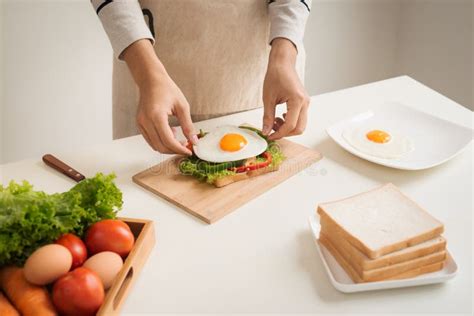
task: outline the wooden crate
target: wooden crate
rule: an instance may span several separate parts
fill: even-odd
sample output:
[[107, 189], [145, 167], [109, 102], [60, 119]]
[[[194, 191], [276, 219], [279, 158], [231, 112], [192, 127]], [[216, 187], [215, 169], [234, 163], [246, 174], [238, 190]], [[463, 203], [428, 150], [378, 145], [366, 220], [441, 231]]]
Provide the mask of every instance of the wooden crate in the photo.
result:
[[111, 316], [120, 314], [120, 310], [126, 298], [129, 291], [136, 280], [142, 268], [153, 248], [155, 243], [155, 238], [153, 221], [140, 219], [124, 218], [118, 218], [128, 224], [135, 237], [135, 244], [131, 252], [127, 257], [121, 270], [118, 274], [111, 287], [107, 290], [104, 302], [97, 313], [98, 316]]

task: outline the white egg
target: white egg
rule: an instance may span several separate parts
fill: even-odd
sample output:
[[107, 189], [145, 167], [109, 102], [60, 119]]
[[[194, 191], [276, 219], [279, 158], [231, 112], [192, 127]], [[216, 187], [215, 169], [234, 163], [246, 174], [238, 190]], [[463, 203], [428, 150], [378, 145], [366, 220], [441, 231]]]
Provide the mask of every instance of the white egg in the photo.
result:
[[247, 129], [228, 125], [230, 126], [221, 126], [211, 131], [199, 140], [197, 144], [193, 146], [194, 153], [199, 158], [206, 161], [219, 163], [224, 162], [236, 161], [256, 156], [264, 152], [267, 148], [267, 144], [266, 140], [253, 131]]
[[[387, 159], [395, 159], [399, 158], [415, 149], [415, 147], [411, 139], [398, 133], [397, 132], [385, 129], [363, 126], [364, 127], [350, 128], [344, 131], [342, 135], [347, 142], [356, 149], [366, 154], [376, 157]], [[380, 131], [389, 134], [388, 141], [383, 143], [370, 140], [367, 136], [370, 131]]]

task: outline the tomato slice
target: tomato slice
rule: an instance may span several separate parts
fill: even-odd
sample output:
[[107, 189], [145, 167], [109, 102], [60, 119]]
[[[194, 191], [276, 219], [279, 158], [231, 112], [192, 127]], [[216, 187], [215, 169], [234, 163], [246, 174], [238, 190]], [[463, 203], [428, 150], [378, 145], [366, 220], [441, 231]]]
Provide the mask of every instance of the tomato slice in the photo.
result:
[[272, 156], [270, 152], [269, 151], [265, 151], [261, 156], [266, 159], [265, 161], [253, 164], [247, 165], [243, 165], [239, 167], [228, 169], [237, 173], [241, 173], [253, 170], [264, 168], [268, 166], [272, 161]]

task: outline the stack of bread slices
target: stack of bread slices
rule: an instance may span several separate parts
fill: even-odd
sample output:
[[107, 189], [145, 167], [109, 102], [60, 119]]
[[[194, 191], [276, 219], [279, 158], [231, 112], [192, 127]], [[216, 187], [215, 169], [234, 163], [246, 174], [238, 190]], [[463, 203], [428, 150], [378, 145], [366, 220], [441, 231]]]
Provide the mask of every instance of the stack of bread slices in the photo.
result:
[[413, 201], [404, 195], [393, 184], [387, 184], [374, 190], [341, 200], [318, 205], [321, 228], [319, 240], [343, 268], [355, 283], [410, 278], [423, 274], [441, 270], [446, 260], [446, 241], [441, 235], [444, 230], [443, 224], [433, 217]]

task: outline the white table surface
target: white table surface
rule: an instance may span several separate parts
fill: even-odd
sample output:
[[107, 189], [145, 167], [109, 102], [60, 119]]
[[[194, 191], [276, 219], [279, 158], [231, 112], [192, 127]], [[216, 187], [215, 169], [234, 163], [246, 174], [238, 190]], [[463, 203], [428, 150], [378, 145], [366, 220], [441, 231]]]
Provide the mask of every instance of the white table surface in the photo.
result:
[[[473, 145], [454, 159], [438, 167], [422, 171], [402, 171], [379, 166], [356, 157], [345, 151], [328, 138], [324, 129], [337, 121], [372, 108], [385, 101], [397, 101], [462, 125], [472, 127], [473, 113], [454, 102], [408, 77], [400, 77], [313, 97], [306, 133], [291, 140], [319, 150], [324, 156], [323, 160], [274, 188], [212, 225], [208, 225], [132, 183], [131, 176], [168, 157], [154, 153], [139, 136], [132, 137], [89, 148], [81, 148], [74, 152], [54, 153], [87, 176], [93, 176], [95, 172], [115, 172], [118, 177], [117, 182], [124, 194], [123, 216], [155, 220], [157, 244], [123, 307], [123, 315], [142, 314], [192, 312], [196, 313], [249, 312], [287, 313], [292, 312], [410, 313], [458, 312], [469, 313], [472, 307], [472, 232], [473, 222], [472, 192], [473, 186], [472, 167]], [[391, 181], [445, 223], [448, 247], [460, 267], [457, 277], [445, 284], [356, 294], [343, 294], [334, 289], [329, 282], [316, 251], [307, 220], [318, 203], [354, 194]], [[53, 192], [68, 190], [74, 183], [46, 166], [37, 158], [3, 165], [0, 169], [1, 181], [28, 179], [38, 189]], [[261, 109], [195, 124], [199, 127], [206, 128], [223, 124], [238, 124], [246, 122], [260, 126], [262, 113]]]

